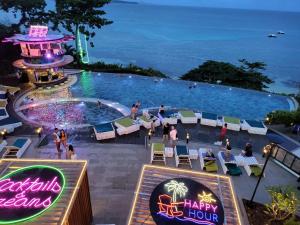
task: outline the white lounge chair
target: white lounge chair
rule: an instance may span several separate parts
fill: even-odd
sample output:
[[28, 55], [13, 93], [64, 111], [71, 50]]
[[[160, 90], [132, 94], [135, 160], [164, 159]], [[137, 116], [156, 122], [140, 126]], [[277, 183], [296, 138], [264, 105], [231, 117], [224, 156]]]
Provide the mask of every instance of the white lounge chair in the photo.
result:
[[1, 101], [5, 101], [7, 104], [7, 99], [6, 94], [0, 94], [0, 99]]
[[3, 147], [7, 146], [7, 142], [8, 141], [4, 140], [0, 143], [0, 152], [5, 148]]
[[210, 113], [204, 112], [203, 113], [202, 111], [201, 116], [200, 124], [203, 125], [216, 127], [217, 125], [217, 114]]
[[0, 100], [0, 108], [6, 108], [7, 104], [7, 101], [5, 100]]
[[249, 176], [253, 175], [255, 176], [259, 176], [263, 166], [263, 164], [260, 164], [254, 156], [250, 157], [245, 157], [242, 155], [237, 155], [239, 156], [235, 156], [236, 162], [237, 160], [238, 165], [243, 166], [246, 171], [246, 172], [248, 175]]
[[3, 149], [5, 149], [5, 153], [3, 154], [2, 158], [19, 158], [23, 155], [25, 151], [29, 146], [31, 144], [31, 140], [28, 138], [19, 138], [15, 140], [14, 144], [10, 146], [7, 146]]
[[193, 111], [179, 111], [178, 114], [179, 118], [183, 124], [196, 124], [198, 120], [198, 119]]
[[151, 163], [156, 162], [164, 162], [162, 163], [166, 164], [165, 149], [165, 145], [162, 143], [152, 143], [151, 146]]
[[139, 115], [138, 119], [142, 126], [144, 126], [146, 129], [150, 129], [151, 127], [152, 121], [154, 121], [154, 126], [156, 127], [160, 126], [160, 120], [156, 117], [152, 115], [150, 115], [150, 118], [146, 118], [148, 117], [144, 115], [140, 116]]
[[94, 129], [95, 135], [97, 140], [103, 140], [108, 139], [115, 138], [116, 134], [115, 135], [115, 130], [112, 124], [113, 123], [102, 123], [104, 124], [95, 125], [93, 129]]
[[6, 108], [0, 108], [0, 120], [2, 120], [9, 117], [8, 112], [7, 114]]
[[253, 134], [266, 135], [268, 129], [264, 124], [263, 122], [254, 120], [243, 120], [241, 124], [241, 125], [242, 130], [246, 130], [249, 132], [247, 133]]
[[119, 135], [123, 135], [132, 133], [139, 130], [140, 129], [140, 125], [130, 118], [128, 117], [124, 117], [126, 118], [119, 119], [115, 121], [114, 122], [114, 123], [117, 128], [117, 132]]
[[0, 85], [0, 94], [6, 94], [6, 92], [8, 92], [12, 95], [13, 95], [21, 89], [19, 87], [15, 87], [11, 86]]
[[227, 129], [236, 131], [240, 131], [241, 127], [241, 123], [239, 118], [231, 117], [223, 116], [223, 126], [226, 122], [227, 126]]
[[180, 165], [187, 165], [191, 167], [192, 169], [191, 159], [190, 161], [189, 151], [187, 147], [188, 146], [182, 145], [176, 145], [174, 151], [175, 149], [175, 158], [176, 166], [178, 167]]
[[177, 124], [178, 120], [178, 116], [176, 112], [170, 110], [166, 110], [163, 114], [158, 113], [158, 117], [160, 120], [162, 124], [169, 123], [171, 125], [173, 125]]
[[224, 173], [225, 174], [234, 175], [232, 176], [237, 176], [242, 174], [241, 170], [239, 169], [237, 161], [235, 159], [234, 155], [230, 154], [228, 158], [229, 159], [227, 159], [224, 151], [219, 151], [218, 153], [218, 157], [222, 168]]
[[[217, 159], [215, 158], [210, 158], [206, 157], [207, 151], [209, 151], [205, 148], [199, 148], [199, 152], [198, 150], [199, 156], [200, 166], [202, 170], [204, 170], [208, 172], [217, 172], [218, 170]], [[208, 164], [209, 162], [209, 166]]]
[[15, 128], [20, 127], [18, 126], [22, 126], [22, 122], [21, 122], [14, 118], [10, 117], [0, 120], [0, 131], [4, 130], [4, 129], [9, 133], [13, 132]]

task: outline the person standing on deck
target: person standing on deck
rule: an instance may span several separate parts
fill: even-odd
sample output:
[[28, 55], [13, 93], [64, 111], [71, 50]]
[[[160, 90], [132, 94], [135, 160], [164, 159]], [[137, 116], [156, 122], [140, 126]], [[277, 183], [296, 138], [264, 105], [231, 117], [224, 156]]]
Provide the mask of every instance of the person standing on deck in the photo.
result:
[[59, 132], [58, 128], [55, 128], [54, 131], [53, 136], [54, 142], [56, 146], [57, 152], [59, 152], [59, 153], [63, 151], [60, 149], [60, 141]]
[[178, 137], [176, 128], [173, 126], [171, 128], [170, 135], [171, 145], [173, 149], [175, 148], [177, 141]]

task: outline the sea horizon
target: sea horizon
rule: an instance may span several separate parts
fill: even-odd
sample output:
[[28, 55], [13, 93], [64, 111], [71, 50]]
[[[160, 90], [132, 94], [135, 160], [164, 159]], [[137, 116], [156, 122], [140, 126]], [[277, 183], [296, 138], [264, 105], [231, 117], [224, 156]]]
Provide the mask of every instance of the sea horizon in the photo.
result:
[[[269, 10], [203, 7], [195, 6], [160, 5], [146, 3], [130, 4], [113, 2], [103, 7], [107, 13], [105, 17], [112, 20], [113, 24], [103, 27], [96, 31], [96, 36], [91, 40], [95, 43], [95, 48], [88, 47], [91, 62], [99, 61], [127, 65], [131, 63], [143, 67], [150, 67], [161, 71], [171, 78], [177, 79], [185, 73], [208, 60], [224, 61], [238, 65], [238, 60], [244, 58], [250, 61], [261, 61], [267, 64], [266, 70], [262, 72], [275, 81], [267, 91], [279, 93], [298, 93], [300, 84], [298, 59], [300, 59], [300, 51], [297, 47], [300, 43], [300, 32], [298, 28], [300, 17], [300, 12], [293, 12]], [[287, 33], [274, 39], [266, 37], [270, 33], [275, 33], [281, 29]], [[54, 7], [54, 0], [49, 0], [47, 8]], [[8, 15], [1, 20], [9, 17], [9, 21], [13, 20], [12, 15]]]
[[[213, 60], [229, 62], [238, 65], [238, 60], [244, 58], [250, 61], [264, 61], [267, 65], [265, 74], [275, 81], [267, 91], [282, 93], [297, 93], [300, 80], [298, 76], [300, 69], [296, 59], [300, 57], [300, 50], [294, 47], [300, 45], [300, 32], [298, 28], [296, 18], [300, 18], [300, 13], [288, 12], [236, 9], [181, 6], [170, 6], [140, 3], [136, 4], [113, 3], [103, 7], [107, 13], [106, 17], [115, 22], [97, 31], [94, 40], [95, 48], [88, 47], [92, 62], [100, 60], [109, 63], [127, 64], [132, 63], [144, 67], [150, 67], [160, 70], [170, 77], [176, 79], [185, 73], [208, 60]], [[281, 29], [287, 33], [273, 39], [266, 37], [270, 32], [276, 33]]]

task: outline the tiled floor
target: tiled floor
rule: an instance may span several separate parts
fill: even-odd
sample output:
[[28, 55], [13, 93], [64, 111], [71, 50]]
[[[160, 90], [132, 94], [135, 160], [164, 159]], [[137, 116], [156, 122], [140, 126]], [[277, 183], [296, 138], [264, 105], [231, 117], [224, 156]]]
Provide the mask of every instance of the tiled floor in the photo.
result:
[[[88, 171], [93, 209], [94, 219], [94, 224], [111, 224], [122, 225], [126, 224], [134, 193], [142, 165], [150, 162], [150, 150], [146, 150], [143, 145], [121, 144], [105, 144], [84, 142], [75, 142], [74, 145], [78, 158], [88, 160]], [[266, 176], [262, 181], [257, 192], [255, 200], [263, 203], [269, 200], [265, 187], [275, 185], [287, 185], [297, 186], [296, 178], [292, 175], [280, 167], [272, 161], [267, 164]], [[239, 200], [242, 198], [250, 198], [256, 184], [257, 178], [253, 177], [248, 177], [244, 169], [242, 169], [244, 175], [237, 177], [232, 177], [236, 193]], [[59, 157], [64, 158], [66, 153], [63, 153], [59, 156], [56, 152], [53, 142], [51, 142], [46, 146], [39, 148], [34, 148], [35, 139], [30, 149], [25, 153], [24, 157], [29, 158], [49, 158], [54, 159]], [[200, 171], [199, 159], [197, 160], [192, 160], [193, 170]], [[190, 148], [198, 149], [200, 146], [204, 147], [208, 145], [196, 143], [190, 143]], [[167, 166], [174, 167], [175, 163], [174, 158], [167, 158]], [[213, 148], [216, 153], [221, 148], [216, 146], [208, 146]], [[263, 162], [263, 158], [261, 158], [260, 154], [256, 154], [259, 161]], [[240, 150], [234, 149], [232, 153], [239, 154]], [[219, 173], [223, 173], [219, 165]]]

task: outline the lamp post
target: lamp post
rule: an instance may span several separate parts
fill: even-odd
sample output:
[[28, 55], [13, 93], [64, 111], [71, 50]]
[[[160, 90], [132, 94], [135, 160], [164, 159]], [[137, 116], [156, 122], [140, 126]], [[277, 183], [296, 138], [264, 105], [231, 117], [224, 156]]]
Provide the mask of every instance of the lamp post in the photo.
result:
[[263, 150], [265, 156], [266, 154], [267, 156], [267, 158], [266, 159], [260, 175], [256, 185], [250, 201], [249, 204], [250, 208], [253, 204], [253, 200], [257, 191], [259, 185], [263, 176], [265, 169], [271, 155], [272, 155], [273, 149], [276, 145], [277, 144], [272, 143], [270, 144], [265, 146]]

